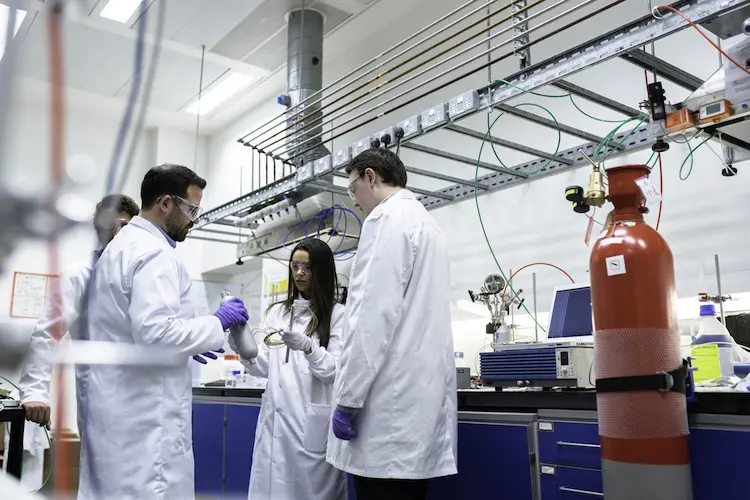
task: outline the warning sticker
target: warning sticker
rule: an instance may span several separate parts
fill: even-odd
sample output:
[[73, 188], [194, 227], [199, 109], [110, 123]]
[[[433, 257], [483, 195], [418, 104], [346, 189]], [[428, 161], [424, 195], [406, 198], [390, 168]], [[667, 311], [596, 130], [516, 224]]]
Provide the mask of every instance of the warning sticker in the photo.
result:
[[607, 274], [608, 276], [612, 276], [626, 274], [626, 268], [624, 259], [624, 255], [618, 255], [616, 256], [607, 257], [605, 261], [606, 262]]

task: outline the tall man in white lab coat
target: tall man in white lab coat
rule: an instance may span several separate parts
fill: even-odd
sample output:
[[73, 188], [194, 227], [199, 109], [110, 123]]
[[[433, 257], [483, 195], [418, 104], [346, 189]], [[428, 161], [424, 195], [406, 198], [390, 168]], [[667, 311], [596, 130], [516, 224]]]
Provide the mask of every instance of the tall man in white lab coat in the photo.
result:
[[226, 302], [212, 315], [195, 317], [195, 308], [190, 299], [191, 278], [173, 247], [186, 238], [188, 231], [198, 219], [205, 181], [187, 167], [167, 164], [150, 169], [144, 177], [141, 188], [142, 210], [106, 248], [94, 269], [88, 306], [90, 340], [167, 348], [185, 358], [179, 366], [138, 367], [119, 365], [92, 365], [89, 369], [88, 395], [83, 424], [84, 436], [78, 500], [181, 500], [194, 498], [192, 434], [191, 430], [192, 380], [189, 362], [191, 356], [207, 351], [220, 349], [225, 339], [224, 330], [247, 321], [247, 311], [239, 297]]
[[349, 193], [366, 218], [362, 228], [357, 255], [352, 265], [344, 331], [344, 343], [334, 390], [336, 403], [326, 457], [332, 465], [353, 475], [358, 500], [422, 500], [427, 496], [428, 479], [457, 473], [457, 411], [455, 370], [449, 296], [449, 265], [444, 237], [439, 227], [413, 193], [406, 189], [407, 172], [398, 156], [384, 148], [367, 150], [354, 158], [346, 170], [349, 176]]

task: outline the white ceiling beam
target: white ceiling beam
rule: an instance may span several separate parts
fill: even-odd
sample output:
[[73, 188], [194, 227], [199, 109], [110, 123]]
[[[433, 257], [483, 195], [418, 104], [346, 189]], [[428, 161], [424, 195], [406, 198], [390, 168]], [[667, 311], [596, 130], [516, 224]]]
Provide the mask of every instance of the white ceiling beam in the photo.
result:
[[318, 0], [315, 3], [321, 4], [345, 12], [350, 15], [356, 14], [363, 10], [368, 2], [367, 0]]
[[[137, 37], [137, 30], [131, 28], [126, 25], [106, 19], [90, 17], [82, 13], [78, 15], [67, 17], [68, 21], [76, 23], [99, 31], [135, 41]], [[268, 75], [269, 71], [259, 67], [216, 54], [207, 50], [205, 54], [205, 62], [221, 66], [261, 79]], [[189, 57], [200, 62], [202, 55], [201, 49], [170, 40], [165, 39], [160, 42], [163, 50]], [[18, 0], [19, 7], [30, 12], [40, 11], [49, 7], [41, 0]], [[157, 42], [156, 37], [149, 32], [144, 37], [144, 44], [151, 46]]]

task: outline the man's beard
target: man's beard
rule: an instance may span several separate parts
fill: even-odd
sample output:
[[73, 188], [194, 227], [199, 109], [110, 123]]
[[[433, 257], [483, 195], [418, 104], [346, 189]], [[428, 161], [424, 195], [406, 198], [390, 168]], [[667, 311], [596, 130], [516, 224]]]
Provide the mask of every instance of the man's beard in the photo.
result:
[[166, 234], [176, 242], [182, 242], [185, 240], [190, 228], [193, 226], [192, 221], [185, 225], [181, 223], [180, 218], [180, 214], [175, 214], [174, 213], [175, 217], [169, 217], [166, 222]]

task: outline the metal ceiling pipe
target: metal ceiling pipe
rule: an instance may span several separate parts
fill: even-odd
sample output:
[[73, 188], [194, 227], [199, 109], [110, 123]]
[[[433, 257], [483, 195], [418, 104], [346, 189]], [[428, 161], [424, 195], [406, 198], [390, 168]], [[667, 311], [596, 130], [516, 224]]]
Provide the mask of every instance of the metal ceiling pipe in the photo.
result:
[[322, 114], [320, 103], [311, 103], [299, 106], [311, 96], [322, 89], [323, 42], [324, 26], [324, 16], [315, 10], [304, 9], [289, 12], [288, 16], [287, 95], [284, 102], [289, 108], [287, 122], [290, 135], [286, 149], [290, 158], [298, 157], [304, 143], [306, 149], [311, 148], [302, 155], [303, 164], [331, 154], [322, 143], [322, 124], [309, 128], [311, 122], [321, 122]]

